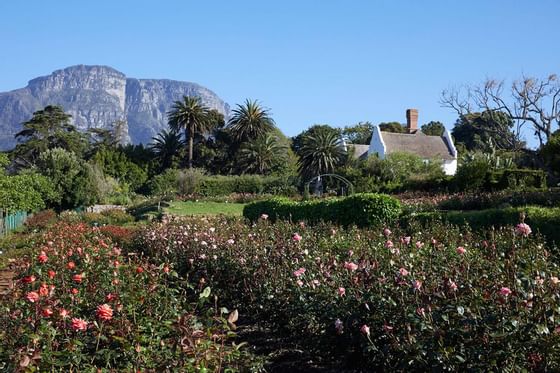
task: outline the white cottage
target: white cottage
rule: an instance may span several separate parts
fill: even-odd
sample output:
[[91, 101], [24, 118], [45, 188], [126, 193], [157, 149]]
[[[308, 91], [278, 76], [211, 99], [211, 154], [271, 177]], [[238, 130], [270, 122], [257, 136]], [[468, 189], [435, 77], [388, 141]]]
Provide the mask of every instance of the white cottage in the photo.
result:
[[379, 127], [375, 126], [367, 155], [377, 154], [382, 160], [387, 155], [396, 152], [407, 152], [417, 155], [427, 161], [440, 158], [443, 162], [443, 168], [446, 175], [455, 175], [457, 168], [457, 151], [453, 143], [452, 137], [446, 128], [443, 136], [429, 136], [422, 133], [418, 128], [418, 110], [414, 109], [408, 109], [406, 113], [408, 133], [397, 133], [381, 131]]

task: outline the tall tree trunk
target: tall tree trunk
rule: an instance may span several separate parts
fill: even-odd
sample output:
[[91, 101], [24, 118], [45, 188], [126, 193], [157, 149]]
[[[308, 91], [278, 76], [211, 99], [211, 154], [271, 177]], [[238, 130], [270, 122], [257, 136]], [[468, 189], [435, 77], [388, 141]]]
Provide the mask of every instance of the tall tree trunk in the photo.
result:
[[188, 152], [189, 150], [188, 159], [188, 167], [189, 169], [192, 168], [193, 152], [193, 145], [194, 137], [191, 132], [191, 134], [189, 137], [189, 147]]

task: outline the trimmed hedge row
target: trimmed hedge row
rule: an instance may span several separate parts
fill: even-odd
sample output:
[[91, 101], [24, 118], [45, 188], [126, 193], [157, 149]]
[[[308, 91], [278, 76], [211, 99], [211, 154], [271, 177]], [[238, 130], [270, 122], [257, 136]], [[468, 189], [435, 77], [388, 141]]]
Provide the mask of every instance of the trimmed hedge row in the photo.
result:
[[265, 177], [258, 175], [248, 175], [234, 176], [209, 176], [203, 178], [196, 192], [206, 197], [225, 196], [235, 193], [267, 194], [282, 195], [293, 195], [297, 193], [294, 179], [289, 177], [277, 177], [271, 176]]
[[262, 214], [268, 215], [270, 219], [274, 221], [278, 219], [282, 220], [301, 221], [312, 223], [326, 221], [345, 226], [355, 225], [360, 227], [371, 226], [379, 226], [393, 222], [400, 216], [402, 209], [398, 200], [389, 196], [380, 194], [364, 193], [366, 194], [357, 194], [343, 198], [333, 198], [298, 202], [283, 198], [274, 198], [262, 201], [252, 202], [244, 207], [243, 216], [255, 222]]
[[519, 223], [521, 214], [525, 213], [525, 222], [530, 225], [533, 231], [541, 234], [546, 237], [548, 242], [554, 244], [560, 244], [560, 208], [548, 208], [531, 206], [529, 207], [524, 207], [497, 209], [492, 209], [473, 211], [424, 212], [408, 216], [402, 221], [405, 224], [415, 220], [423, 224], [427, 224], [436, 220], [440, 220], [447, 223], [457, 225], [463, 225], [467, 224], [475, 230], [486, 229], [493, 227], [514, 226]]

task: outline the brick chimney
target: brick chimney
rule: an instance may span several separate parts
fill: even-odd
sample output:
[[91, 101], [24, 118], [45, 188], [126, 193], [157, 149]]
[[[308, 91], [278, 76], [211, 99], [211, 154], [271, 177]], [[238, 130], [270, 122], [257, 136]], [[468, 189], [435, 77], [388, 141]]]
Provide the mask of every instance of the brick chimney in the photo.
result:
[[409, 133], [416, 133], [418, 129], [418, 110], [416, 109], [407, 109], [406, 113], [407, 123], [407, 128]]

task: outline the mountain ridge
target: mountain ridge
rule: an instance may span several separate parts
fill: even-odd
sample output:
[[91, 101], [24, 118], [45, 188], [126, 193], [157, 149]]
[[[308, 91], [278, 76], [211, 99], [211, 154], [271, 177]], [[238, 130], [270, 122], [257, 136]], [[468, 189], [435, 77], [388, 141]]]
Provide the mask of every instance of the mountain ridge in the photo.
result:
[[126, 120], [128, 124], [127, 140], [135, 144], [142, 143], [146, 144], [163, 129], [167, 127], [167, 113], [171, 108], [174, 101], [181, 99], [183, 95], [200, 97], [203, 104], [222, 113], [227, 118], [229, 114], [229, 105], [211, 90], [197, 83], [167, 79], [141, 79], [130, 77], [112, 67], [104, 65], [75, 65], [53, 71], [51, 74], [30, 79], [26, 87], [0, 93], [0, 150], [9, 150], [16, 145], [14, 136], [21, 128], [21, 124], [31, 118], [34, 111], [39, 110], [48, 105], [61, 105], [72, 117], [72, 121], [80, 131], [85, 131], [90, 128], [107, 128], [118, 120]]

